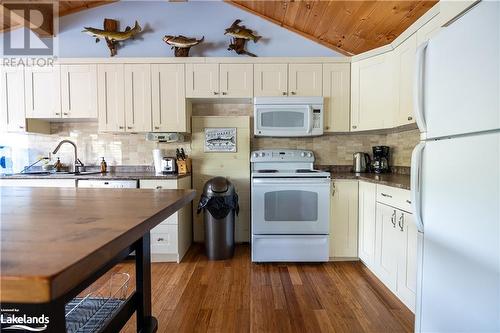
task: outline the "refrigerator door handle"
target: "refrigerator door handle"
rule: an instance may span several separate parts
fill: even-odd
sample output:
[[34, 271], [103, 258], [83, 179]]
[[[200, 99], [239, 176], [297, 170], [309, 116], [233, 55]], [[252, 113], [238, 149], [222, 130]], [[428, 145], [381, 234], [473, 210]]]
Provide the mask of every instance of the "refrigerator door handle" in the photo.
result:
[[414, 110], [415, 118], [417, 125], [421, 132], [426, 132], [426, 126], [424, 114], [424, 97], [423, 99], [424, 77], [425, 55], [428, 44], [428, 42], [424, 42], [421, 46], [419, 46], [416, 52], [416, 60], [414, 90], [413, 94]]
[[424, 225], [421, 214], [421, 168], [423, 151], [425, 147], [425, 142], [420, 142], [414, 149], [412, 153], [411, 164], [411, 195], [412, 209], [415, 217], [415, 221], [417, 228], [418, 232], [424, 232]]

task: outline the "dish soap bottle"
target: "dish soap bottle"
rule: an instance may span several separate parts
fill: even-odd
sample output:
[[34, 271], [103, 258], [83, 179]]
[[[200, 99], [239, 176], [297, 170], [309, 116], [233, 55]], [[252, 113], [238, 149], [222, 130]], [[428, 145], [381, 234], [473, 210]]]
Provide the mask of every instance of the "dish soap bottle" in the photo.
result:
[[57, 172], [61, 172], [62, 170], [62, 164], [59, 157], [57, 157], [57, 161], [54, 163], [54, 167], [56, 171]]
[[107, 171], [107, 164], [103, 156], [102, 158], [101, 156], [102, 160], [100, 164], [100, 172], [102, 173], [106, 173]]

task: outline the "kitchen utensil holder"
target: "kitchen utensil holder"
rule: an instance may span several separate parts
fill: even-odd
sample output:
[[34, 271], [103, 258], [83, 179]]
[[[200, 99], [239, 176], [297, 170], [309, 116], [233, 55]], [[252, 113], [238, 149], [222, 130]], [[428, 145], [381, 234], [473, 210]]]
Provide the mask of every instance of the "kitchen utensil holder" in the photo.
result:
[[126, 300], [130, 275], [126, 273], [111, 273], [109, 278], [107, 278], [103, 284], [95, 287], [96, 288], [78, 296], [66, 304], [66, 329], [68, 333], [88, 333], [97, 332], [103, 325], [119, 308]]

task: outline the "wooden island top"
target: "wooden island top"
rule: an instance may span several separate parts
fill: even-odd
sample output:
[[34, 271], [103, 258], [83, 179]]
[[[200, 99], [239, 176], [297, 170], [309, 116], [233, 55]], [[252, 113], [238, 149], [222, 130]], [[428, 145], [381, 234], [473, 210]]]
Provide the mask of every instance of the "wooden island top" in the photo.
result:
[[1, 187], [0, 191], [1, 267], [1, 287], [0, 298], [2, 302], [23, 303], [38, 303], [49, 302], [59, 297], [87, 279], [98, 268], [103, 266], [119, 253], [149, 232], [154, 227], [194, 199], [195, 191], [191, 190], [100, 189], [82, 188], [29, 188]]

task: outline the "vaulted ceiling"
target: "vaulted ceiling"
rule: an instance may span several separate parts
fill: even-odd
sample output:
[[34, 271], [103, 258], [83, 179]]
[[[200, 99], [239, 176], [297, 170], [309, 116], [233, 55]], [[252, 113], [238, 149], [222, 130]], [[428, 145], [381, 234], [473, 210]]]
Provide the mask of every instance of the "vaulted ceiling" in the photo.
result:
[[[254, 1], [242, 0], [224, 0], [227, 2], [242, 9], [297, 33], [312, 40], [346, 55], [358, 54], [390, 43], [437, 2], [436, 0], [364, 1], [355, 0], [349, 1], [325, 0], [258, 0]], [[59, 16], [65, 15], [112, 2], [113, 1], [58, 1], [59, 7]], [[0, 17], [3, 20], [0, 25], [2, 31], [7, 30], [25, 23], [22, 18], [17, 17], [14, 21], [9, 23], [5, 19], [10, 13], [8, 2], [3, 2], [0, 7], [3, 13]], [[50, 35], [54, 32], [50, 28], [43, 27], [36, 32], [41, 35]], [[37, 1], [29, 0], [30, 6], [37, 6]], [[258, 33], [265, 35], [263, 31]]]
[[433, 0], [419, 1], [406, 0], [400, 1], [370, 1], [304, 0], [258, 1], [236, 0], [227, 0], [227, 2], [304, 36], [321, 44], [347, 55], [358, 54], [390, 43], [428, 10], [437, 2]]

